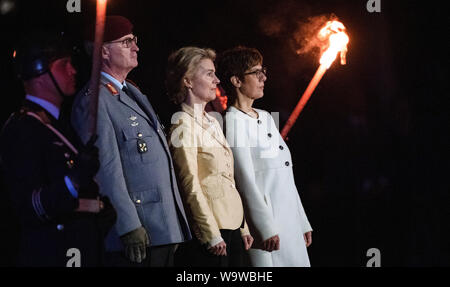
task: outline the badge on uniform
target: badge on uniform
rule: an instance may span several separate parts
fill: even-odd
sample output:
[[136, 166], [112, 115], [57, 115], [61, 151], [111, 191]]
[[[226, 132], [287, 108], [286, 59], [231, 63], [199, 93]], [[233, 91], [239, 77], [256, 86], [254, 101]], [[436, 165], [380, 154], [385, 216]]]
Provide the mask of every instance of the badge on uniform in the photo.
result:
[[130, 122], [131, 121], [132, 121], [131, 126], [134, 127], [138, 126], [140, 124], [134, 120], [138, 119], [137, 118], [136, 116], [132, 115], [129, 117]]
[[67, 167], [71, 169], [72, 169], [74, 165], [74, 161], [72, 160], [68, 160], [67, 162], [66, 160]]
[[137, 142], [137, 146], [139, 154], [140, 153], [144, 153], [148, 151], [147, 143], [142, 139], [138, 139]]

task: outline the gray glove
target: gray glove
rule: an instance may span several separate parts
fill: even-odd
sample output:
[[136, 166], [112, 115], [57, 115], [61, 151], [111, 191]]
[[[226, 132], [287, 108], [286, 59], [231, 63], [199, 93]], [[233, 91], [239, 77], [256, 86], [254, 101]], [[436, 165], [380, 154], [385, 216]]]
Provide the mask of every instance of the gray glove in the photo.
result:
[[128, 259], [133, 262], [141, 263], [146, 257], [146, 248], [150, 245], [150, 241], [146, 231], [142, 226], [120, 237], [125, 247], [125, 254]]

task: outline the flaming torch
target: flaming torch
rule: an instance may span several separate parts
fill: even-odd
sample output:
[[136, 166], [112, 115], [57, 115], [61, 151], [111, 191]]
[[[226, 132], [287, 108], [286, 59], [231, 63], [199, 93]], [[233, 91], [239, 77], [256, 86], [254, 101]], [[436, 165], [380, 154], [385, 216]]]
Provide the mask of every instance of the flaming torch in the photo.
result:
[[89, 129], [91, 136], [96, 135], [97, 122], [98, 100], [99, 85], [101, 64], [101, 49], [103, 42], [104, 31], [107, 0], [97, 0], [96, 14], [95, 37], [93, 51], [92, 66], [90, 83], [89, 87], [90, 95], [90, 115], [92, 115], [92, 119], [90, 123], [90, 129]]
[[[107, 0], [97, 0], [95, 34], [93, 52], [91, 76], [88, 93], [90, 102], [89, 109], [90, 122], [89, 131], [91, 136], [87, 144], [88, 145], [95, 143], [97, 136], [97, 123], [98, 101], [99, 83], [100, 79], [101, 61], [101, 49], [103, 42], [104, 31]], [[79, 206], [75, 211], [82, 212], [86, 212], [99, 213], [104, 207], [104, 202], [98, 195], [96, 199], [91, 199], [79, 198]]]
[[328, 48], [323, 53], [320, 59], [320, 65], [299, 101], [293, 112], [291, 114], [281, 132], [281, 136], [286, 140], [287, 135], [314, 91], [324, 74], [334, 61], [336, 59], [338, 52], [340, 55], [341, 65], [345, 65], [346, 61], [347, 45], [349, 41], [349, 37], [345, 32], [345, 27], [341, 22], [335, 21], [328, 21], [320, 30], [317, 36], [321, 41], [328, 39]]

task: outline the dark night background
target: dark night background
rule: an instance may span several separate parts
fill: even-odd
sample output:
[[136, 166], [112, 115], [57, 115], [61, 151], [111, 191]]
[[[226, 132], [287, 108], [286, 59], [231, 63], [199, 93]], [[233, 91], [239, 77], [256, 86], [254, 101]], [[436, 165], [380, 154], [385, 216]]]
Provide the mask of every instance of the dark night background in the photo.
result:
[[[293, 36], [300, 22], [312, 16], [334, 13], [346, 25], [350, 40], [346, 66], [341, 66], [337, 60], [327, 72], [289, 135], [288, 143], [293, 157], [295, 175], [304, 207], [313, 228], [313, 243], [309, 251], [312, 266], [365, 266], [368, 259], [366, 252], [370, 247], [381, 249], [381, 266], [449, 266], [449, 183], [449, 161], [445, 156], [449, 149], [448, 105], [447, 101], [449, 17], [438, 4], [428, 1], [381, 1], [381, 13], [369, 13], [366, 9], [367, 0], [350, 1], [338, 0], [283, 0], [166, 1], [108, 0], [108, 14], [126, 15], [135, 25], [135, 34], [139, 36], [139, 66], [129, 75], [149, 97], [166, 126], [175, 108], [165, 96], [164, 87], [165, 62], [169, 53], [182, 46], [193, 45], [214, 48], [218, 53], [239, 44], [258, 48], [264, 56], [264, 64], [269, 71], [264, 98], [256, 102], [256, 107], [279, 113], [281, 129], [318, 66], [316, 55], [296, 55]], [[15, 7], [10, 13], [0, 14], [0, 84], [2, 88], [0, 110], [0, 126], [18, 106], [24, 97], [20, 82], [15, 78], [12, 68], [12, 55], [16, 41], [30, 27], [46, 29], [57, 27], [81, 42], [85, 24], [95, 19], [95, 0], [81, 0], [81, 13], [67, 13], [65, 1], [23, 1], [14, 1]], [[0, 205], [1, 230], [0, 265], [7, 265], [13, 246], [6, 243], [14, 235], [6, 199]], [[90, 66], [86, 56], [82, 54], [76, 57], [80, 89], [89, 77]], [[0, 198], [5, 199], [6, 195], [2, 188]]]

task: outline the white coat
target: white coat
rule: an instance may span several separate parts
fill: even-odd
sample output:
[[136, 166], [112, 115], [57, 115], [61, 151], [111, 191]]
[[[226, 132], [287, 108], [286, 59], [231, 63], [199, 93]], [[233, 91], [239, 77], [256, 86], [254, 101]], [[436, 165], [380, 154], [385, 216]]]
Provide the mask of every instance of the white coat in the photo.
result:
[[[280, 134], [271, 115], [266, 111], [255, 109], [259, 115], [258, 119], [254, 119], [236, 108], [230, 107], [227, 112], [225, 122], [227, 139], [232, 149], [235, 161], [235, 177], [237, 188], [243, 198], [245, 210], [245, 215], [255, 242], [249, 252], [251, 264], [256, 267], [274, 267], [297, 266], [309, 267], [310, 265], [303, 234], [312, 230], [301, 202], [294, 180], [292, 159], [289, 149]], [[278, 234], [280, 241], [280, 250], [267, 252], [260, 249], [262, 241]]]

